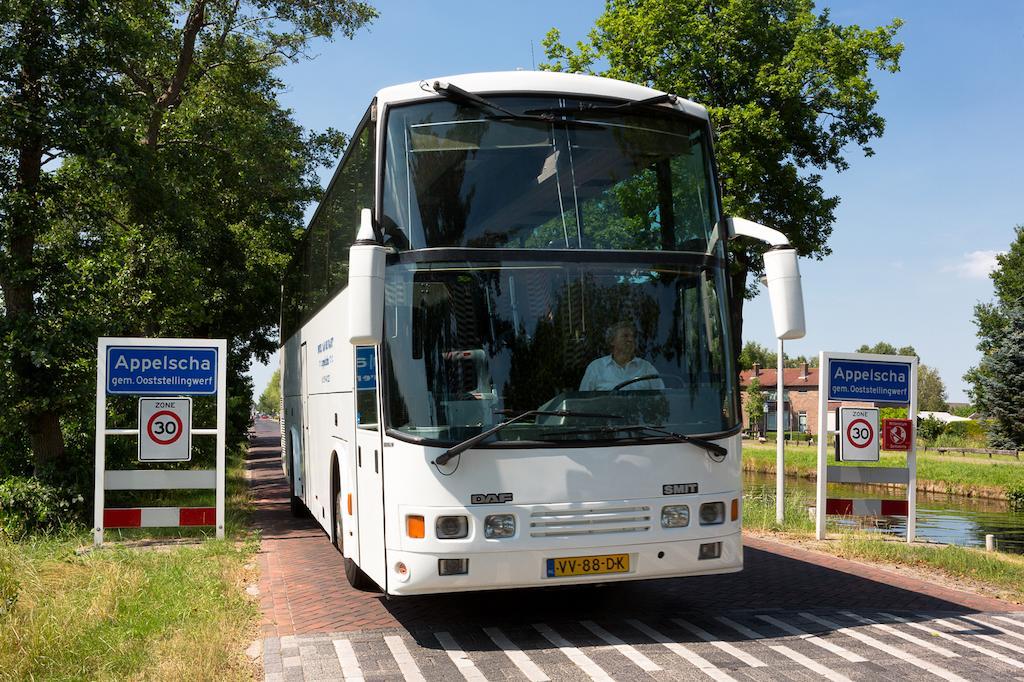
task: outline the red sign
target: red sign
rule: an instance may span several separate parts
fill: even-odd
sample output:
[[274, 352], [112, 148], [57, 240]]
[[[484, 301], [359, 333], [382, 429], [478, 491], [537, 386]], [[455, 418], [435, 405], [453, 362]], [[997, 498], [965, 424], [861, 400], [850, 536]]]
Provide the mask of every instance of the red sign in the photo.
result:
[[906, 451], [910, 451], [913, 429], [913, 425], [911, 420], [907, 419], [882, 419], [882, 446], [884, 450]]

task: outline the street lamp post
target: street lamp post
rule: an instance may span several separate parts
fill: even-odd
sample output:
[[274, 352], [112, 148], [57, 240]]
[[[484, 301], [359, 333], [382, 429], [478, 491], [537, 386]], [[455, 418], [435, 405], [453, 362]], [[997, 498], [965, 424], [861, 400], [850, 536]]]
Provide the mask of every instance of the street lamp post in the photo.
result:
[[776, 423], [777, 440], [776, 475], [776, 522], [782, 524], [784, 520], [784, 416], [785, 409], [784, 404], [785, 399], [784, 386], [784, 341], [779, 337], [778, 342], [777, 375], [777, 396]]

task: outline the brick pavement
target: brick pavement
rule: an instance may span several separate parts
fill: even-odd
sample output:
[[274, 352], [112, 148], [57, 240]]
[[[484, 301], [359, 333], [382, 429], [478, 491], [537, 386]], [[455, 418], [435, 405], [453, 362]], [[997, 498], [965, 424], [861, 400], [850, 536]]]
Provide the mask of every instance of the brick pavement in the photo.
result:
[[256, 511], [253, 525], [262, 530], [260, 587], [264, 638], [321, 632], [337, 632], [398, 627], [415, 630], [497, 623], [559, 622], [568, 619], [619, 617], [668, 617], [681, 612], [714, 609], [831, 608], [948, 611], [1012, 611], [1018, 607], [1006, 602], [965, 593], [875, 567], [752, 537], [745, 537], [745, 570], [737, 574], [614, 584], [602, 587], [556, 588], [394, 598], [354, 591], [346, 583], [342, 560], [324, 532], [310, 519], [294, 519], [289, 513], [286, 482], [281, 471], [277, 433], [264, 426], [251, 447], [248, 462]]

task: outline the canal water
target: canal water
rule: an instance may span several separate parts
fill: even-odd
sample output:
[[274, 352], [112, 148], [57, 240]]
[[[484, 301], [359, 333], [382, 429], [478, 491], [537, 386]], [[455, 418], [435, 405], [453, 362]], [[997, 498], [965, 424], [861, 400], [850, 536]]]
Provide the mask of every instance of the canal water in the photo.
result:
[[[995, 535], [996, 550], [1024, 555], [1024, 510], [1014, 511], [1004, 501], [920, 492], [917, 497], [917, 535], [919, 539], [971, 547], [985, 547], [985, 534]], [[843, 484], [828, 484], [828, 497], [847, 498], [904, 499], [901, 489]], [[775, 493], [775, 475], [747, 472], [744, 476], [745, 493], [773, 500]], [[815, 481], [787, 476], [785, 483], [787, 497], [796, 494], [813, 506], [816, 493]], [[906, 536], [906, 517], [886, 517], [878, 524], [864, 525], [865, 530]], [[858, 521], [851, 520], [846, 523], [860, 525]]]

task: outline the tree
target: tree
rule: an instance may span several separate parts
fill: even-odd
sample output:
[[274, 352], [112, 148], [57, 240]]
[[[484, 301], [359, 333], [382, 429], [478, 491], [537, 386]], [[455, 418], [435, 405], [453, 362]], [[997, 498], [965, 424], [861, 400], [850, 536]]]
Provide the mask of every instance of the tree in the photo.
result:
[[[754, 341], [748, 341], [742, 348], [739, 358], [738, 366], [740, 370], [751, 370], [755, 362], [763, 369], [777, 368], [777, 353]], [[786, 368], [801, 368], [805, 362], [810, 367], [818, 367], [818, 357], [812, 357], [800, 356], [792, 357], [786, 354], [783, 361]]]
[[918, 363], [918, 409], [922, 411], [948, 411], [946, 388], [937, 370], [927, 365]]
[[[868, 143], [884, 132], [884, 119], [874, 110], [878, 96], [868, 73], [870, 66], [896, 73], [903, 45], [894, 42], [901, 20], [870, 30], [833, 23], [827, 9], [815, 15], [812, 0], [610, 0], [586, 39], [572, 48], [563, 43], [558, 29], [552, 29], [542, 41], [549, 61], [541, 69], [594, 73], [598, 64], [609, 65], [600, 74], [687, 96], [707, 106], [715, 131], [715, 143], [725, 213], [754, 219], [783, 231], [802, 255], [821, 259], [830, 253], [828, 243], [839, 199], [824, 194], [820, 170], [846, 170], [849, 145], [858, 145], [867, 156], [874, 153]], [[748, 275], [761, 273], [763, 245], [733, 244], [734, 268], [731, 274], [734, 357], [740, 357], [743, 299], [757, 290], [748, 286]]]
[[305, 205], [320, 193], [315, 169], [334, 160], [345, 138], [334, 131], [306, 135], [276, 100], [282, 86], [273, 71], [288, 60], [302, 59], [304, 48], [313, 37], [350, 36], [376, 14], [368, 4], [346, 0], [316, 2], [207, 0], [150, 3], [40, 0], [19, 0], [3, 5], [0, 56], [0, 282], [3, 304], [0, 392], [13, 413], [0, 427], [6, 455], [18, 433], [28, 433], [34, 472], [67, 469], [65, 433], [87, 448], [88, 396], [97, 334], [228, 337], [232, 424], [238, 431], [247, 419], [252, 388], [242, 375], [252, 353], [265, 359], [273, 349], [280, 274], [294, 247]]
[[1015, 238], [1007, 252], [996, 257], [997, 266], [990, 274], [993, 283], [994, 301], [975, 305], [975, 324], [978, 329], [978, 350], [983, 354], [980, 363], [968, 371], [963, 378], [971, 385], [968, 391], [977, 410], [991, 419], [993, 425], [989, 432], [990, 443], [996, 446], [1017, 448], [1024, 446], [1024, 405], [1021, 394], [1013, 395], [1014, 387], [1021, 383], [1020, 366], [1020, 348], [1014, 348], [1013, 343], [1020, 343], [1024, 314], [1024, 225], [1015, 226]]
[[922, 411], [946, 411], [948, 408], [946, 387], [937, 370], [920, 362], [920, 358], [913, 346], [906, 346], [898, 348], [885, 341], [881, 341], [871, 346], [863, 344], [854, 352], [890, 355], [897, 355], [918, 357], [919, 361], [917, 389], [918, 393], [918, 409]]
[[746, 408], [748, 417], [749, 429], [760, 431], [760, 424], [763, 417], [766, 400], [765, 393], [761, 390], [759, 381], [755, 376], [752, 380], [746, 392], [747, 393]]
[[274, 371], [267, 386], [261, 395], [256, 408], [262, 413], [275, 415], [279, 413], [281, 407], [280, 378], [280, 367]]

